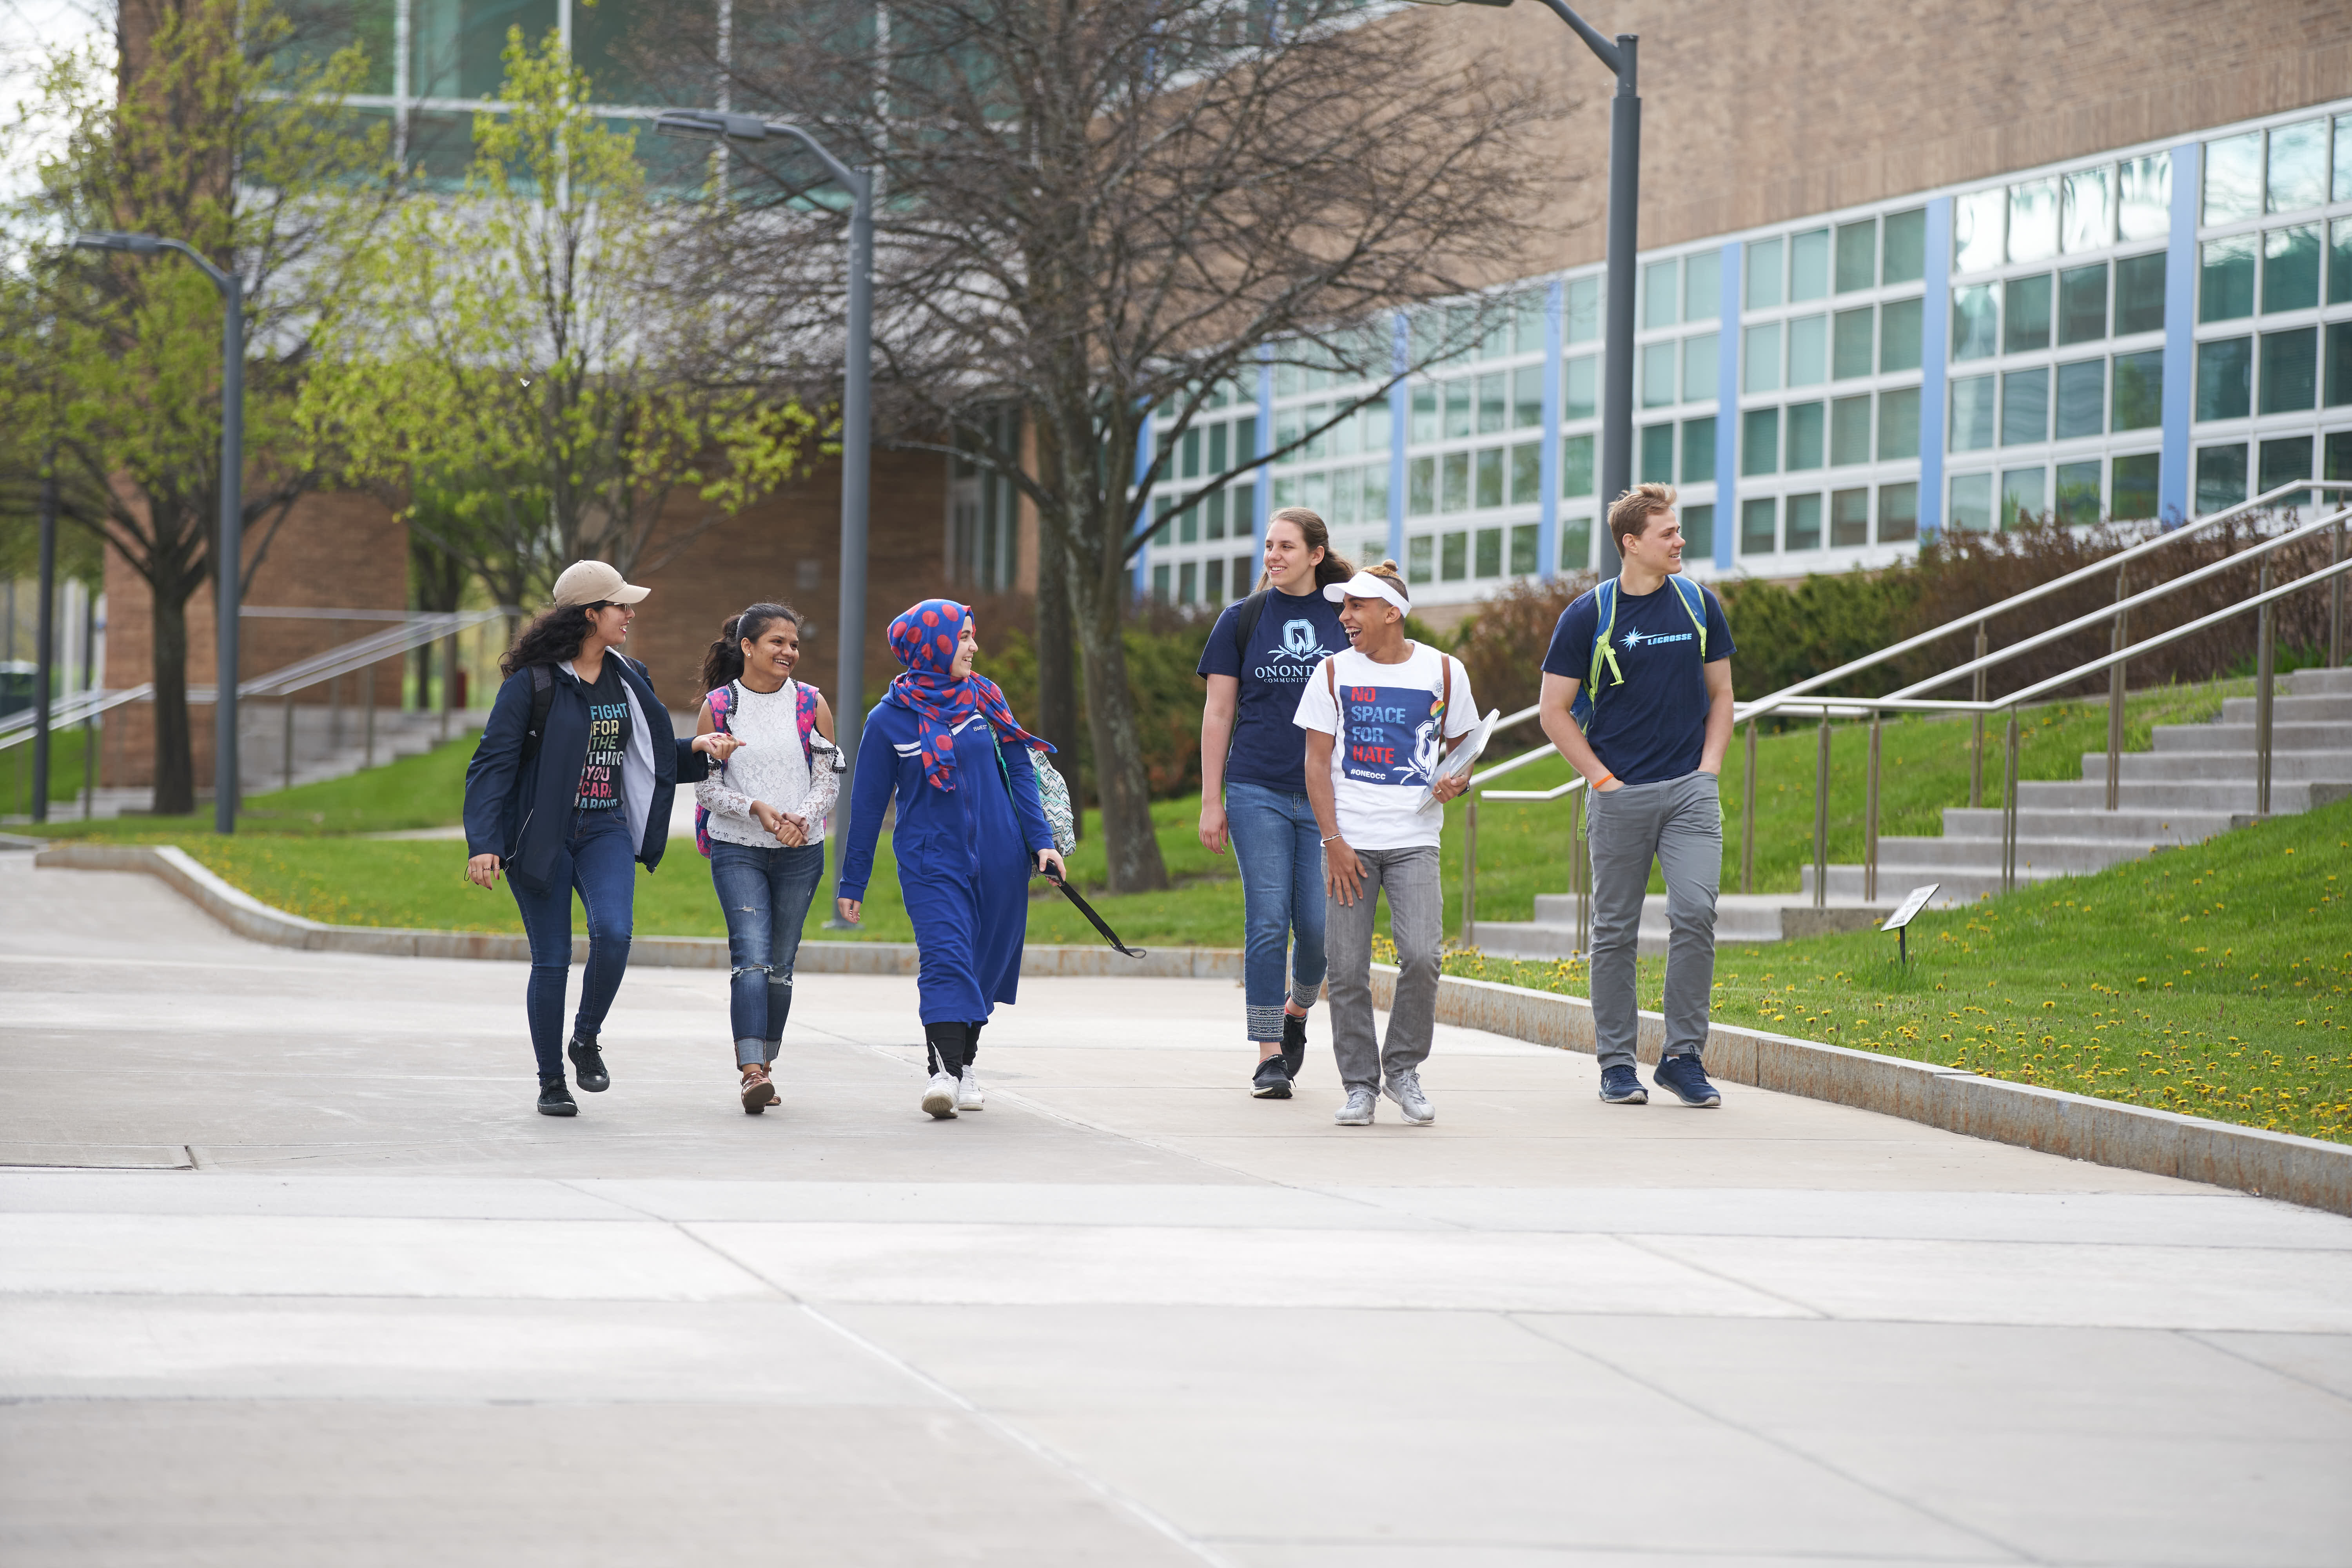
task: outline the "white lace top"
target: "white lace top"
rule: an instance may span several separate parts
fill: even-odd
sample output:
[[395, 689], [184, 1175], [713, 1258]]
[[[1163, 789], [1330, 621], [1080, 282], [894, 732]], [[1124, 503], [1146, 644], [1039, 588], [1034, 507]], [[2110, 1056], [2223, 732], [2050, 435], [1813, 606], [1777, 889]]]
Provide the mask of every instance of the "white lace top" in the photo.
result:
[[811, 736], [818, 764], [813, 773], [802, 746], [797, 721], [798, 682], [788, 681], [773, 693], [756, 692], [739, 681], [733, 684], [726, 728], [745, 743], [696, 787], [697, 799], [709, 814], [708, 831], [712, 840], [765, 847], [776, 847], [778, 840], [761, 827], [750, 809], [754, 800], [809, 822], [811, 843], [821, 837], [837, 791], [837, 778], [830, 764], [834, 748], [819, 733]]

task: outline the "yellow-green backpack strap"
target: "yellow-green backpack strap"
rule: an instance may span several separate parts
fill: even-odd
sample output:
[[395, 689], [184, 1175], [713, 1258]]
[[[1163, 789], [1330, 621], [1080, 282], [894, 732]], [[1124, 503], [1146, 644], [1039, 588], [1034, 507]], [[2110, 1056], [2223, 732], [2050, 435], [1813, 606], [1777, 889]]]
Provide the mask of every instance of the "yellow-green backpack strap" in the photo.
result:
[[1668, 579], [1676, 585], [1676, 593], [1696, 630], [1698, 647], [1703, 665], [1706, 661], [1707, 629], [1703, 608], [1706, 590], [1695, 583], [1687, 584], [1689, 594], [1683, 593], [1686, 579], [1677, 575]]

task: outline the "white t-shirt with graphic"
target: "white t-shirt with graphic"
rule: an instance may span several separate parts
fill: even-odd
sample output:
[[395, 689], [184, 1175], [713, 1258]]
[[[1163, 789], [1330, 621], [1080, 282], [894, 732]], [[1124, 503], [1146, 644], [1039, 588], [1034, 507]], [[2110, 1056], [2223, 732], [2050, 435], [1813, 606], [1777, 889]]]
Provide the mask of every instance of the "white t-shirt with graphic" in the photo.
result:
[[[1293, 721], [1301, 729], [1335, 735], [1331, 768], [1339, 834], [1355, 849], [1391, 849], [1439, 845], [1444, 810], [1416, 811], [1449, 742], [1475, 728], [1476, 710], [1465, 668], [1451, 656], [1413, 642], [1405, 661], [1381, 664], [1352, 649], [1334, 655], [1307, 680]], [[1450, 703], [1444, 695], [1448, 666], [1452, 672]]]

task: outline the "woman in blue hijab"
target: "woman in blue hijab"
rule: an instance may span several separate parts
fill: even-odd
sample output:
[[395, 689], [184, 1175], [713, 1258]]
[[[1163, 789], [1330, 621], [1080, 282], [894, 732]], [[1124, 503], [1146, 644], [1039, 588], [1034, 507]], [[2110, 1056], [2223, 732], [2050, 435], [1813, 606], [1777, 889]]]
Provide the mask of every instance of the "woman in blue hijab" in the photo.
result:
[[971, 672], [976, 639], [971, 608], [947, 600], [928, 598], [892, 621], [887, 638], [905, 668], [867, 716], [861, 734], [837, 892], [841, 918], [858, 923], [882, 818], [895, 797], [894, 850], [904, 900], [919, 949], [919, 1003], [932, 1068], [921, 1106], [937, 1119], [982, 1108], [982, 1098], [971, 1068], [979, 1034], [997, 1003], [1014, 1003], [1025, 935], [1028, 879], [1033, 870], [1063, 869], [1041, 806], [1030, 749], [1054, 750], [1020, 726], [996, 683]]

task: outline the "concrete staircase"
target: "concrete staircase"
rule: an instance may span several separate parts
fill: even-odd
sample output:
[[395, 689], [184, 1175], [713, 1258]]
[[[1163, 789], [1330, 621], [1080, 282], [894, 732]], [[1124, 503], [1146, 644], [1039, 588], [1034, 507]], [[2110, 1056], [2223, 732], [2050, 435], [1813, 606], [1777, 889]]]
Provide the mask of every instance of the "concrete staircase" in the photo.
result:
[[[2216, 721], [2157, 727], [2151, 750], [2120, 757], [2118, 810], [2105, 810], [2106, 757], [2104, 751], [2084, 756], [2082, 781], [2023, 781], [2019, 786], [2017, 873], [2020, 883], [2087, 873], [2168, 847], [2195, 843], [2251, 822], [2256, 805], [2254, 699], [2227, 699]], [[1864, 903], [1862, 865], [1828, 867], [1826, 909], [1812, 908], [1812, 868], [1803, 867], [1799, 894], [1721, 895], [1717, 907], [1717, 944], [1768, 942], [1839, 930], [1869, 929], [1915, 886], [1940, 882], [1937, 907], [1968, 903], [2001, 889], [2002, 812], [1997, 808], [1948, 807], [1941, 837], [1882, 837], [1876, 902]], [[2272, 812], [2276, 816], [2300, 813], [2352, 795], [2352, 669], [2303, 670], [2285, 677], [2273, 705]], [[1572, 895], [1539, 895], [1530, 922], [1478, 921], [1475, 944], [1496, 956], [1565, 957], [1575, 950], [1576, 900]], [[1664, 952], [1668, 932], [1663, 895], [1645, 900], [1639, 943], [1644, 955]]]
[[[2163, 848], [2199, 842], [2251, 822], [2256, 806], [2255, 700], [2228, 699], [2214, 722], [2156, 727], [2152, 750], [2119, 758], [2118, 809], [2105, 810], [2105, 752], [2085, 753], [2081, 781], [2021, 781], [2019, 786], [2017, 876], [2021, 883], [2084, 874]], [[2352, 795], [2352, 669], [2303, 670], [2285, 677], [2273, 705], [2272, 813], [2292, 816]], [[1951, 807], [1943, 812], [1945, 833], [1939, 837], [1882, 837], [1878, 889], [1889, 902], [1928, 880], [1939, 882], [1938, 907], [1969, 902], [2000, 890], [2002, 814], [1998, 808]], [[1841, 864], [1828, 868], [1827, 891], [1832, 900], [1859, 898], [1864, 868]], [[1802, 897], [1811, 901], [1811, 868], [1801, 876]]]

